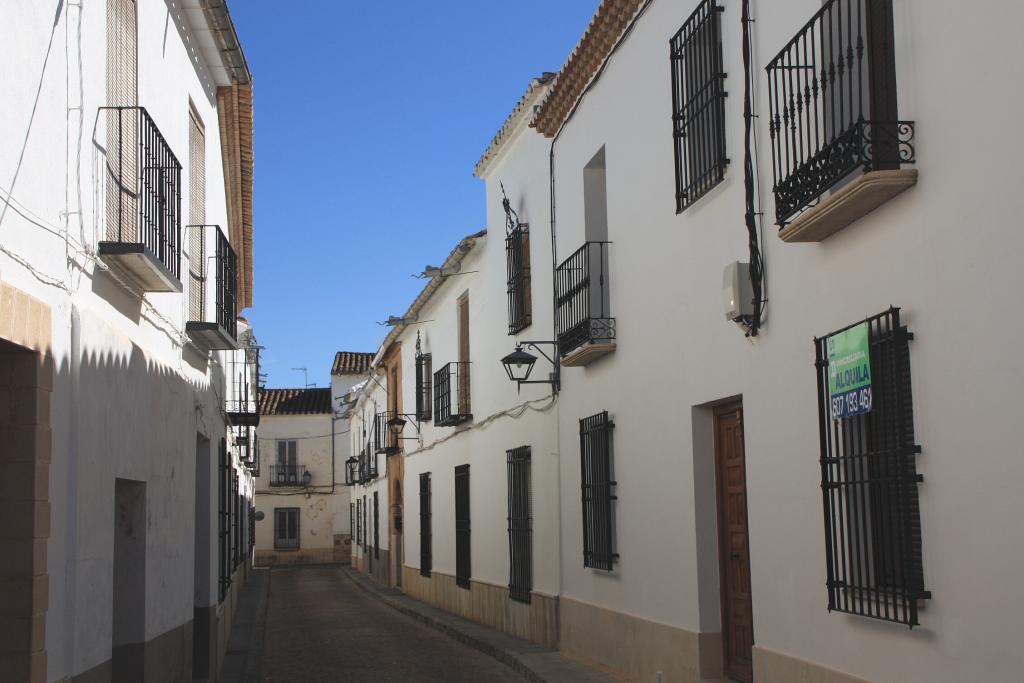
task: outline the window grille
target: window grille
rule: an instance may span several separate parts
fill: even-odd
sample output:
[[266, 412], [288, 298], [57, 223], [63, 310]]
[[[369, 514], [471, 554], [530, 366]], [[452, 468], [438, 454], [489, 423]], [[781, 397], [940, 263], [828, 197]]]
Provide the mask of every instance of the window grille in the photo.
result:
[[511, 599], [527, 603], [531, 602], [532, 578], [532, 502], [530, 475], [531, 450], [528, 445], [507, 451], [508, 485], [508, 523], [510, 570], [509, 590]]
[[417, 419], [421, 421], [429, 421], [432, 417], [432, 354], [421, 354], [416, 356], [416, 411]]
[[233, 542], [232, 561], [232, 570], [237, 569], [241, 558], [241, 498], [239, 490], [239, 479], [237, 471], [233, 473], [231, 502], [232, 522], [232, 538]]
[[609, 255], [608, 242], [587, 242], [557, 267], [554, 278], [556, 331], [559, 351], [563, 358], [576, 349], [587, 344], [611, 342], [615, 339], [615, 319], [610, 316]]
[[356, 503], [357, 508], [356, 517], [356, 544], [359, 548], [362, 544], [363, 513], [361, 500], [357, 500]]
[[470, 525], [470, 515], [469, 464], [455, 467], [455, 523], [456, 545], [456, 585], [465, 588], [470, 588], [471, 564]]
[[251, 556], [255, 546], [256, 520], [255, 521], [256, 510], [254, 505], [250, 505], [249, 509], [248, 540], [248, 548], [247, 555]]
[[299, 508], [276, 508], [274, 512], [275, 514], [275, 549], [296, 549], [300, 547], [299, 538]]
[[871, 388], [870, 411], [833, 420], [829, 392], [828, 335], [815, 339], [821, 454], [820, 458], [826, 543], [826, 566], [829, 609], [904, 624], [911, 627], [918, 624], [918, 601], [932, 597], [924, 588], [918, 484], [923, 478], [916, 472], [916, 456], [922, 449], [915, 442], [913, 420], [909, 342], [914, 337], [900, 321], [900, 309], [894, 308], [866, 320]]
[[509, 335], [517, 334], [532, 323], [532, 302], [529, 229], [525, 224], [518, 224], [508, 232], [506, 239], [507, 283]]
[[354, 532], [356, 527], [355, 516], [355, 504], [350, 502], [350, 536]]
[[431, 480], [430, 473], [422, 473], [419, 478], [420, 522], [420, 575], [430, 578], [432, 567], [432, 540], [431, 507]]
[[231, 584], [231, 576], [228, 568], [230, 551], [230, 520], [229, 497], [230, 493], [228, 453], [226, 439], [220, 439], [218, 467], [219, 478], [218, 493], [218, 550], [219, 600], [223, 601]]
[[365, 494], [362, 498], [362, 505], [364, 520], [364, 530], [362, 548], [365, 554], [369, 545], [369, 507], [367, 497]]
[[378, 492], [373, 492], [373, 532], [374, 554], [374, 559], [379, 559], [379, 503]]
[[580, 420], [582, 487], [584, 566], [611, 571], [618, 554], [614, 552], [614, 522], [612, 501], [616, 500], [614, 493], [615, 482], [612, 478], [612, 447], [611, 436], [614, 426], [609, 417], [606, 411]]
[[472, 419], [469, 397], [470, 362], [453, 362], [445, 365], [434, 374], [433, 382], [434, 400], [434, 426], [456, 426], [464, 423]]
[[723, 9], [717, 0], [703, 0], [670, 41], [677, 213], [682, 212], [723, 180], [729, 160], [726, 156], [724, 102], [726, 97], [720, 22]]

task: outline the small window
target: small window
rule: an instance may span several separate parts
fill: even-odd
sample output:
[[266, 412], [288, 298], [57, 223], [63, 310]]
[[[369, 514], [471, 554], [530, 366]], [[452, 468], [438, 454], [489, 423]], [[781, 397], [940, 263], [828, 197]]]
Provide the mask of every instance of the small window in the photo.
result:
[[471, 565], [470, 522], [470, 507], [469, 464], [455, 467], [455, 523], [456, 545], [456, 585], [463, 588], [470, 588]]
[[299, 540], [299, 508], [275, 508], [274, 512], [275, 514], [275, 549], [297, 549], [300, 547]]
[[419, 502], [420, 524], [420, 576], [430, 577], [432, 569], [432, 540], [431, 507], [431, 473], [422, 473], [419, 477]]
[[681, 213], [723, 180], [729, 160], [726, 156], [724, 101], [725, 97], [720, 18], [722, 9], [717, 0], [703, 0], [670, 42], [672, 83], [673, 123], [677, 213]]
[[416, 416], [419, 421], [428, 421], [432, 419], [432, 354], [418, 354], [416, 358]]
[[531, 602], [532, 578], [532, 509], [530, 473], [530, 447], [526, 446], [507, 451], [508, 485], [508, 521], [510, 574], [509, 587], [511, 599], [527, 603]]
[[932, 597], [924, 588], [918, 484], [922, 479], [916, 470], [916, 456], [922, 449], [915, 443], [911, 385], [909, 341], [914, 337], [900, 321], [900, 311], [896, 308], [815, 340], [821, 447], [820, 461], [824, 507], [828, 609], [914, 626], [918, 624], [919, 601]]
[[584, 566], [602, 570], [611, 571], [618, 554], [614, 552], [614, 526], [613, 507], [615, 482], [612, 478], [612, 443], [611, 436], [614, 426], [606, 411], [580, 420], [580, 429], [582, 485]]

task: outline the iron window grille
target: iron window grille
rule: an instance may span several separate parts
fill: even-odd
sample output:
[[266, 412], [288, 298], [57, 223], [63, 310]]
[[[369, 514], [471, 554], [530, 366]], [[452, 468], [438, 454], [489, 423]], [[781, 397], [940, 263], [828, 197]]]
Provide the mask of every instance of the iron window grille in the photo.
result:
[[432, 547], [431, 490], [431, 473], [422, 473], [419, 477], [419, 504], [420, 526], [420, 575], [426, 577], [430, 577], [432, 569]]
[[613, 502], [618, 498], [613, 494], [616, 483], [612, 477], [612, 433], [614, 426], [606, 411], [580, 420], [581, 471], [583, 522], [583, 552], [584, 566], [609, 571], [613, 570], [613, 563], [619, 556], [614, 550], [614, 527]]
[[301, 465], [285, 464], [278, 464], [270, 466], [270, 486], [275, 487], [290, 487], [303, 486], [307, 468]]
[[770, 134], [772, 142], [776, 217], [780, 228], [839, 182], [859, 168], [866, 171], [900, 168], [901, 164], [914, 162], [914, 122], [898, 119], [892, 0], [829, 0], [767, 66], [770, 94]]
[[469, 389], [470, 362], [450, 362], [434, 373], [433, 381], [434, 401], [434, 425], [439, 426], [456, 426], [472, 420]]
[[681, 213], [723, 180], [729, 160], [726, 156], [725, 129], [725, 74], [723, 65], [721, 29], [720, 25], [723, 8], [716, 0], [703, 0], [670, 41], [676, 192], [676, 212]]
[[369, 507], [366, 495], [362, 496], [362, 505], [364, 520], [364, 530], [362, 548], [365, 554], [368, 547], [369, 541]]
[[373, 533], [374, 555], [374, 559], [379, 559], [379, 501], [378, 492], [373, 492]]
[[275, 508], [275, 530], [274, 547], [279, 550], [298, 549], [300, 545], [299, 526], [300, 522], [299, 515], [299, 508]]
[[611, 341], [615, 339], [615, 319], [610, 316], [608, 269], [608, 242], [587, 242], [558, 266], [555, 275], [556, 313], [556, 329], [559, 352], [563, 358], [586, 343]]
[[99, 251], [117, 251], [117, 245], [140, 244], [176, 279], [180, 281], [181, 251], [181, 204], [182, 166], [146, 109], [138, 106], [125, 107], [100, 107], [105, 113], [110, 145], [107, 151], [106, 168], [108, 193], [106, 241], [99, 242]]
[[355, 513], [355, 503], [350, 503], [350, 537], [354, 533], [356, 528]]
[[356, 500], [356, 543], [357, 547], [362, 546], [363, 528], [363, 517], [362, 500]]
[[508, 491], [508, 523], [510, 570], [509, 590], [511, 599], [527, 603], [531, 602], [532, 580], [532, 501], [530, 475], [531, 450], [528, 445], [507, 451]]
[[373, 427], [373, 448], [375, 454], [382, 454], [389, 455], [399, 452], [397, 435], [393, 434], [388, 426], [388, 421], [396, 416], [395, 411], [381, 411], [375, 415]]
[[508, 316], [508, 334], [514, 335], [528, 327], [532, 322], [532, 298], [529, 227], [520, 223], [508, 231], [506, 239]]
[[239, 489], [239, 477], [237, 471], [233, 473], [232, 482], [231, 508], [232, 518], [232, 539], [233, 543], [232, 554], [232, 570], [236, 570], [241, 560], [242, 551], [241, 544], [241, 497]]
[[229, 497], [230, 493], [228, 453], [226, 439], [222, 438], [220, 442], [218, 457], [218, 558], [218, 573], [219, 601], [223, 601], [231, 584], [231, 576], [228, 568], [230, 549], [230, 520]]
[[456, 551], [456, 585], [463, 588], [470, 588], [471, 564], [471, 545], [469, 464], [455, 467], [455, 529]]
[[255, 340], [250, 337], [249, 343], [242, 349], [232, 353], [229, 365], [231, 387], [225, 402], [228, 421], [232, 426], [258, 426], [260, 417], [258, 402], [260, 367], [260, 347], [256, 345]]
[[360, 483], [364, 484], [374, 480], [378, 477], [378, 473], [377, 454], [374, 450], [372, 443], [368, 441], [364, 446], [362, 451], [359, 456], [360, 476]]
[[821, 455], [820, 460], [823, 494], [827, 584], [829, 609], [913, 626], [918, 624], [919, 601], [932, 597], [924, 588], [918, 483], [923, 480], [916, 470], [916, 457], [922, 450], [915, 442], [913, 417], [909, 343], [914, 337], [900, 321], [900, 309], [894, 308], [867, 319], [872, 404], [869, 412], [833, 420], [830, 410], [827, 340], [831, 335], [815, 339]]
[[416, 415], [418, 421], [428, 421], [432, 419], [432, 354], [417, 354], [416, 359]]
[[248, 543], [248, 547], [247, 556], [251, 557], [251, 555], [255, 547], [256, 521], [255, 517], [256, 513], [255, 505], [250, 505], [249, 508]]

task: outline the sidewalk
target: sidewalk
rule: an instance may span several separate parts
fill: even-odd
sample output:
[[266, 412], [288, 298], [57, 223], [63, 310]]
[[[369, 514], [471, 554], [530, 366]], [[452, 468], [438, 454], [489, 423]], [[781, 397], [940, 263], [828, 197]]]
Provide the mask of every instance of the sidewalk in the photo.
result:
[[260, 669], [270, 576], [270, 568], [252, 568], [248, 582], [239, 592], [239, 601], [230, 632], [226, 654], [220, 670], [219, 683], [252, 683], [260, 680]]
[[365, 575], [344, 566], [341, 571], [357, 586], [390, 607], [411, 617], [434, 629], [507, 665], [533, 683], [622, 683], [617, 679], [593, 670], [558, 653], [533, 643], [510, 636], [430, 606], [395, 590], [380, 585]]

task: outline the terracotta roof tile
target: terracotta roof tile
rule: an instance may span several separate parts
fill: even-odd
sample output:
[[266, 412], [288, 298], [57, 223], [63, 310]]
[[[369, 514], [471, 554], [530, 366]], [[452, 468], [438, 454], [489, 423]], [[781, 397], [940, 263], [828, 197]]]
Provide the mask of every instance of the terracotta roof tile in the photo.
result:
[[331, 390], [327, 388], [307, 388], [305, 389], [261, 389], [259, 393], [259, 406], [261, 415], [282, 415], [327, 414], [332, 413], [331, 396]]
[[371, 364], [375, 354], [372, 352], [348, 352], [340, 351], [336, 353], [331, 372], [332, 375], [348, 375], [363, 374], [369, 372]]
[[645, 0], [602, 0], [586, 31], [562, 68], [539, 107], [533, 123], [537, 130], [547, 137], [553, 137], [566, 119], [580, 96], [595, 75], [643, 4]]
[[557, 74], [546, 72], [531, 81], [525, 92], [492, 140], [474, 168], [474, 175], [481, 178], [487, 171], [489, 166], [498, 155], [503, 145], [518, 127], [524, 118], [532, 118], [535, 102], [543, 95], [551, 81], [555, 78]]

